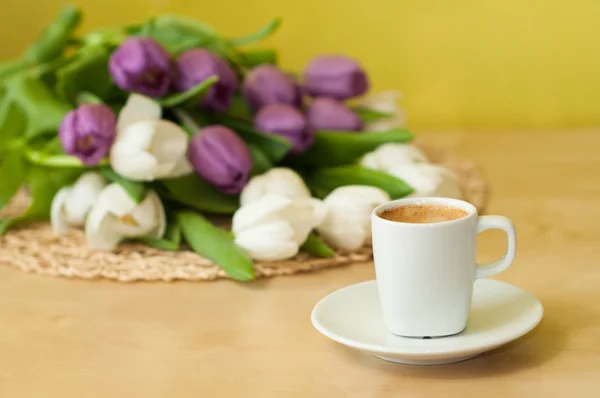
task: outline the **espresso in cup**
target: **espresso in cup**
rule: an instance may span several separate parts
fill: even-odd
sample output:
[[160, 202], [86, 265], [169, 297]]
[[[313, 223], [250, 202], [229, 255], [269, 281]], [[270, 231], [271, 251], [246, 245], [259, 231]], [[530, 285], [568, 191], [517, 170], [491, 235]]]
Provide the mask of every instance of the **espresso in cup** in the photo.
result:
[[410, 204], [412, 205], [400, 206], [391, 208], [384, 211], [380, 214], [381, 217], [388, 220], [397, 222], [421, 224], [422, 223], [436, 223], [454, 220], [462, 218], [469, 214], [463, 209], [437, 204]]

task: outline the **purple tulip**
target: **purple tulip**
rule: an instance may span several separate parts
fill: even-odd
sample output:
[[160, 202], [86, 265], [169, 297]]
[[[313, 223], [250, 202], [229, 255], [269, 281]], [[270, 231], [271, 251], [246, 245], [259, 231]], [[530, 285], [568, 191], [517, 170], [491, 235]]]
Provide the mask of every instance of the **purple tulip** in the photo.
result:
[[152, 97], [161, 97], [167, 94], [171, 83], [172, 65], [169, 55], [163, 47], [156, 41], [150, 38], [132, 37], [124, 41], [112, 54], [109, 61], [109, 70], [113, 80], [118, 87], [125, 91], [135, 92]]
[[281, 136], [291, 142], [292, 146], [291, 154], [296, 154], [304, 152], [314, 141], [314, 134], [308, 127], [307, 122], [303, 115], [296, 109], [289, 105], [279, 104], [272, 104], [262, 108], [256, 116], [254, 120], [254, 125], [256, 129], [260, 131], [273, 133]]
[[207, 108], [219, 112], [226, 112], [238, 87], [238, 80], [234, 71], [231, 67], [223, 58], [204, 49], [192, 49], [181, 54], [177, 61], [177, 77], [175, 82], [175, 86], [178, 91], [185, 91], [214, 75], [218, 76], [218, 81], [211, 87], [203, 98], [202, 105]]
[[255, 67], [247, 76], [243, 86], [243, 93], [245, 98], [252, 109], [256, 111], [264, 106], [272, 104], [285, 104], [297, 107], [300, 107], [302, 99], [299, 86], [288, 76], [276, 66], [266, 64]]
[[219, 125], [206, 126], [193, 136], [189, 144], [188, 157], [193, 167], [198, 174], [227, 194], [238, 194], [246, 184], [253, 165], [250, 151], [244, 142], [229, 128]]
[[65, 153], [78, 157], [83, 163], [89, 166], [97, 165], [108, 153], [115, 135], [116, 121], [113, 111], [107, 106], [99, 104], [85, 104], [70, 112], [64, 117], [59, 128], [59, 137]]
[[369, 83], [367, 75], [360, 65], [354, 60], [348, 57], [337, 55], [330, 55], [317, 57], [310, 61], [307, 66], [304, 73], [305, 84], [308, 92], [315, 97], [322, 96], [343, 100], [364, 94], [369, 89]]
[[314, 99], [307, 111], [307, 118], [309, 127], [314, 130], [331, 130], [354, 131], [358, 131], [362, 130], [363, 125], [359, 116], [349, 108], [335, 99], [322, 97]]

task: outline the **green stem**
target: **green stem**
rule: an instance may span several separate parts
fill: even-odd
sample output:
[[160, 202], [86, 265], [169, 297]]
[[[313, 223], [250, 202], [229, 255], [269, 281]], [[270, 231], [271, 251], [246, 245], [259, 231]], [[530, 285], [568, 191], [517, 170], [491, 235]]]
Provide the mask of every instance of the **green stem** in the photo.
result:
[[41, 64], [33, 67], [28, 70], [28, 72], [32, 77], [39, 78], [44, 75], [48, 73], [53, 72], [59, 68], [67, 64], [71, 59], [65, 56], [60, 56], [46, 63]]
[[11, 75], [24, 69], [28, 66], [27, 60], [23, 59], [18, 59], [9, 61], [0, 64], [0, 81], [11, 76]]
[[[88, 167], [77, 158], [69, 155], [49, 155], [41, 151], [39, 151], [29, 148], [25, 150], [25, 156], [29, 162], [40, 166], [60, 168], [86, 168]], [[108, 164], [108, 160], [104, 158], [97, 166], [103, 166]]]
[[42, 32], [37, 39], [27, 50], [25, 54], [25, 59], [32, 63], [43, 63], [52, 60], [61, 54], [68, 43], [72, 33], [77, 27], [81, 21], [82, 13], [80, 9], [72, 6], [66, 6], [61, 11], [54, 21], [52, 21]]
[[181, 123], [184, 128], [189, 134], [193, 135], [198, 132], [201, 128], [189, 114], [185, 111], [181, 109], [174, 109], [174, 113]]
[[77, 97], [76, 101], [79, 105], [86, 104], [102, 104], [104, 103], [101, 98], [100, 98], [94, 94], [86, 91], [81, 91]]
[[115, 28], [105, 28], [97, 31], [91, 32], [84, 36], [80, 41], [81, 45], [85, 47], [96, 46], [116, 46], [118, 45], [127, 38], [127, 35], [123, 28], [119, 27]]

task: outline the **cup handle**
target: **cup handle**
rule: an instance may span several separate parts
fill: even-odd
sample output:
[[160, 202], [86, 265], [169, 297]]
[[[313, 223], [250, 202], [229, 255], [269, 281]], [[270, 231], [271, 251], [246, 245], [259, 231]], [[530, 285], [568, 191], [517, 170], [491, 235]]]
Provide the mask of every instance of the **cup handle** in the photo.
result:
[[492, 215], [490, 216], [481, 216], [478, 220], [478, 234], [489, 229], [502, 229], [507, 235], [508, 241], [507, 250], [503, 257], [495, 261], [484, 264], [477, 264], [476, 279], [487, 277], [502, 272], [511, 266], [514, 260], [516, 253], [516, 232], [513, 224], [511, 220], [502, 216]]

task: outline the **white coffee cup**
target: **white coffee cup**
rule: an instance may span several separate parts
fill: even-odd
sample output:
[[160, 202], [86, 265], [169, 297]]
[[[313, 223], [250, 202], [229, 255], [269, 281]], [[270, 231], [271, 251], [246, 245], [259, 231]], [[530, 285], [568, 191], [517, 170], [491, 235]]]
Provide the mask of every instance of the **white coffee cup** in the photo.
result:
[[[516, 249], [516, 233], [512, 222], [504, 216], [478, 216], [476, 207], [464, 201], [445, 198], [408, 198], [389, 202], [376, 207], [372, 214], [372, 242], [377, 284], [384, 323], [393, 334], [409, 337], [429, 337], [453, 335], [462, 331], [466, 327], [472, 299], [473, 286], [476, 279], [487, 277], [506, 270], [514, 261]], [[386, 220], [379, 215], [386, 210], [407, 205], [443, 205], [464, 210], [468, 215], [458, 219], [433, 223], [409, 223]], [[476, 252], [478, 233], [488, 229], [500, 229], [506, 232], [508, 239], [508, 247], [505, 255], [497, 261], [481, 265], [476, 263]]]

